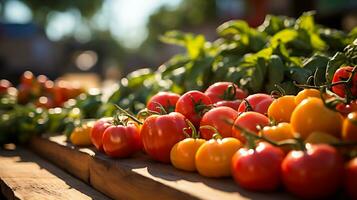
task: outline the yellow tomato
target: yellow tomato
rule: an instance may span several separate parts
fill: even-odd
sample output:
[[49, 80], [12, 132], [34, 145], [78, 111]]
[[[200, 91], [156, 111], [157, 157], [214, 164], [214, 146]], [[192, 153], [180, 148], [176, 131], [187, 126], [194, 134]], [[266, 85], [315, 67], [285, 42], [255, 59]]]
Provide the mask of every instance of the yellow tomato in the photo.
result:
[[170, 156], [171, 162], [173, 166], [179, 169], [189, 171], [194, 171], [196, 170], [195, 163], [195, 156], [198, 149], [206, 140], [202, 139], [187, 138], [175, 144], [173, 148], [171, 149]]
[[339, 139], [329, 134], [322, 132], [314, 132], [310, 134], [305, 141], [306, 143], [319, 144], [327, 144], [336, 143], [340, 141]]
[[295, 96], [291, 95], [286, 95], [274, 100], [268, 109], [268, 117], [273, 119], [277, 122], [290, 122], [290, 118], [292, 113], [296, 106], [295, 101]]
[[295, 109], [292, 114], [291, 119], [291, 125], [293, 132], [298, 133], [304, 140], [313, 132], [324, 132], [332, 135], [336, 137], [340, 137], [340, 134], [342, 126], [342, 117], [339, 113], [327, 108], [321, 99], [313, 97], [309, 97], [301, 102]]
[[90, 133], [93, 127], [94, 123], [95, 122], [88, 122], [79, 127], [76, 127], [73, 131], [70, 137], [70, 141], [75, 145], [82, 146], [88, 146], [92, 144], [90, 136]]
[[300, 91], [295, 98], [295, 103], [296, 105], [300, 104], [303, 100], [309, 97], [313, 97], [320, 98], [320, 91], [316, 89], [305, 89], [301, 91]]
[[290, 139], [294, 138], [294, 137], [291, 126], [289, 123], [279, 123], [278, 125], [274, 126], [267, 126], [263, 128], [264, 129], [260, 131], [260, 134], [271, 140], [276, 141], [276, 142], [288, 139]]
[[195, 159], [196, 167], [198, 172], [202, 175], [208, 177], [225, 177], [231, 175], [231, 163], [232, 157], [237, 150], [242, 147], [242, 143], [238, 139], [229, 137], [222, 139], [211, 139], [207, 141], [202, 145], [201, 145], [196, 154]]
[[342, 138], [343, 140], [352, 141], [357, 141], [357, 112], [353, 112], [349, 114], [348, 114], [347, 118], [344, 119], [342, 131]]

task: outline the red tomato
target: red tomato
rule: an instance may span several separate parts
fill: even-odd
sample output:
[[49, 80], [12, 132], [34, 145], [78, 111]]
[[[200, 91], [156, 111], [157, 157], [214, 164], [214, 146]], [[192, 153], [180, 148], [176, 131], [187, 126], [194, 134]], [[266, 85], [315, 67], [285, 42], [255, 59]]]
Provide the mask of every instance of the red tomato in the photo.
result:
[[102, 141], [103, 135], [106, 129], [112, 125], [112, 120], [114, 119], [110, 117], [108, 118], [104, 118], [100, 119], [94, 123], [93, 127], [90, 134], [90, 137], [93, 144], [99, 151], [102, 151], [103, 149], [103, 143]]
[[[251, 131], [255, 133], [258, 133], [259, 131], [258, 126], [262, 126], [260, 127], [262, 128], [269, 125], [269, 118], [266, 116], [262, 114], [257, 112], [253, 112], [249, 111], [250, 112], [245, 112], [238, 116], [237, 118], [234, 122], [234, 124]], [[240, 140], [240, 141], [244, 143], [246, 140], [244, 136], [245, 135], [242, 135], [241, 131], [236, 128], [233, 125], [232, 130], [232, 136]]]
[[20, 84], [18, 87], [17, 102], [21, 104], [26, 104], [30, 100], [31, 92], [31, 87], [27, 85]]
[[166, 115], [152, 115], [147, 118], [144, 122], [141, 129], [141, 137], [144, 148], [146, 152], [149, 156], [155, 160], [166, 163], [170, 163], [170, 152], [172, 147], [178, 142], [186, 138], [185, 137], [183, 129], [185, 128], [189, 128], [185, 120], [187, 119], [181, 114], [176, 112], [172, 112]]
[[160, 92], [151, 97], [147, 103], [147, 106], [146, 106], [149, 110], [154, 111], [161, 113], [160, 109], [158, 108], [159, 104], [164, 108], [167, 113], [175, 111], [175, 106], [177, 102], [180, 97], [180, 95], [170, 92]]
[[6, 93], [8, 88], [12, 86], [10, 82], [7, 80], [3, 79], [1, 80], [0, 81], [0, 94], [2, 94]]
[[343, 163], [341, 158], [336, 149], [330, 146], [325, 144], [312, 145], [306, 144], [307, 151], [297, 150], [291, 151], [285, 158], [282, 164], [282, 174], [283, 182], [287, 190], [301, 198], [318, 199], [328, 197], [336, 192], [341, 182], [341, 177], [343, 177]]
[[48, 77], [44, 75], [41, 75], [37, 76], [37, 81], [40, 85], [43, 89], [47, 80], [48, 82]]
[[214, 107], [219, 107], [224, 106], [232, 108], [235, 110], [238, 110], [238, 108], [240, 105], [242, 101], [241, 99], [237, 99], [239, 100], [227, 101], [228, 100], [219, 101], [215, 103], [214, 102]]
[[102, 139], [103, 147], [104, 151], [108, 156], [112, 157], [116, 157], [123, 158], [128, 157], [141, 150], [142, 146], [140, 135], [140, 129], [138, 125], [129, 121], [127, 125], [113, 125], [109, 127], [104, 131]]
[[[231, 108], [227, 107], [218, 107], [210, 110], [206, 113], [204, 115], [200, 123], [200, 127], [207, 125], [211, 126], [217, 129], [217, 130], [223, 138], [228, 137], [232, 137], [232, 125], [228, 124], [225, 120], [229, 120], [234, 121], [238, 116], [238, 112], [235, 110]], [[203, 128], [200, 128], [201, 137], [207, 140], [211, 139], [213, 134], [216, 133], [212, 130]]]
[[237, 151], [234, 155], [232, 159], [232, 173], [235, 181], [242, 187], [250, 190], [259, 191], [271, 191], [276, 190], [279, 186], [281, 182], [281, 164], [284, 158], [284, 152], [280, 148], [276, 147], [264, 142], [260, 142], [255, 149], [242, 148]]
[[201, 119], [205, 112], [209, 109], [211, 105], [211, 101], [209, 97], [203, 93], [199, 91], [190, 91], [181, 96], [177, 102], [175, 111], [180, 113], [184, 115], [187, 119], [191, 121], [196, 128], [199, 126]]
[[51, 98], [44, 96], [39, 97], [36, 101], [35, 104], [36, 107], [47, 108], [47, 109], [55, 107], [54, 106], [54, 102]]
[[[252, 108], [251, 112], [252, 111], [258, 112], [262, 114], [267, 115], [268, 109], [270, 105], [273, 101], [274, 100], [271, 96], [267, 94], [257, 93], [258, 94], [249, 95], [246, 99], [246, 100]], [[242, 102], [239, 107], [238, 110], [238, 112], [243, 112], [245, 111], [247, 106], [245, 102]]]
[[347, 191], [347, 192], [351, 198], [352, 199], [357, 199], [357, 157], [353, 158], [355, 159], [350, 160], [347, 164], [345, 168], [346, 171], [345, 176], [345, 187]]
[[[347, 80], [350, 76], [352, 72], [353, 68], [354, 67], [349, 66], [345, 66], [338, 69], [334, 74], [333, 78], [332, 83], [335, 83], [341, 81]], [[346, 85], [342, 84], [338, 85], [336, 85], [332, 87], [332, 91], [341, 97], [345, 97], [346, 95]], [[355, 73], [351, 84], [349, 87], [353, 96], [357, 96], [357, 73]]]
[[25, 71], [21, 77], [20, 84], [22, 84], [28, 86], [32, 86], [35, 80], [35, 78], [32, 72], [30, 71]]
[[354, 100], [349, 103], [351, 104], [345, 104], [341, 103], [336, 106], [337, 111], [339, 111], [342, 115], [347, 116], [349, 113], [357, 111], [357, 101], [355, 100]]
[[212, 103], [216, 103], [220, 101], [226, 100], [227, 101], [231, 101], [244, 98], [247, 96], [245, 92], [242, 90], [235, 84], [231, 82], [216, 82], [207, 88], [207, 89], [204, 93], [209, 97]]

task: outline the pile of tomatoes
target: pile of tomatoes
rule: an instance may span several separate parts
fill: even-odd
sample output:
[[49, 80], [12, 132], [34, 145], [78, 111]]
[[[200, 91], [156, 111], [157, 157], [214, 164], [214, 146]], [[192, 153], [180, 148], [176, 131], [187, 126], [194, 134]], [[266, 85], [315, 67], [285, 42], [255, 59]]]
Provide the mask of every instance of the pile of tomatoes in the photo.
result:
[[117, 115], [112, 118], [102, 118], [94, 123], [90, 136], [92, 142], [98, 150], [103, 151], [109, 156], [121, 158], [130, 156], [139, 151], [143, 151], [151, 158], [159, 162], [168, 163], [179, 169], [189, 171], [196, 171], [203, 176], [216, 178], [231, 176], [243, 188], [255, 191], [273, 191], [283, 187], [293, 194], [303, 198], [324, 198], [333, 195], [342, 188], [346, 189], [347, 193], [357, 199], [357, 158], [351, 159], [356, 152], [357, 132], [357, 102], [353, 101], [347, 105], [340, 103], [333, 109], [327, 107], [325, 102], [330, 96], [315, 89], [305, 89], [296, 95], [282, 95], [278, 97], [261, 93], [248, 95], [236, 85], [230, 82], [219, 82], [212, 85], [205, 91], [189, 91], [181, 96], [170, 92], [160, 92], [150, 98], [146, 108], [134, 116], [120, 107]]
[[17, 102], [20, 104], [26, 104], [30, 102], [34, 103], [36, 107], [51, 108], [58, 107], [62, 107], [64, 102], [65, 102], [69, 99], [77, 97], [80, 94], [84, 92], [84, 89], [78, 85], [61, 80], [56, 82], [49, 80], [47, 76], [43, 75], [40, 75], [36, 77], [34, 75], [31, 71], [25, 71], [21, 77], [20, 82], [18, 86]]

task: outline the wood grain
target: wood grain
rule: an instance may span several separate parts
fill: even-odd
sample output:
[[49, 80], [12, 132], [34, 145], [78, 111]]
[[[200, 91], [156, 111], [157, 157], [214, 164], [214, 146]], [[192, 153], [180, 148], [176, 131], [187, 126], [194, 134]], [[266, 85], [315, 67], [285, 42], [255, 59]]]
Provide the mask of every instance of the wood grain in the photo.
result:
[[[74, 166], [62, 163], [77, 162], [73, 160], [72, 154], [87, 154], [90, 158], [88, 164], [89, 183], [95, 188], [112, 198], [117, 199], [201, 199], [214, 200], [218, 199], [222, 200], [231, 199], [295, 199], [288, 194], [281, 191], [274, 193], [259, 193], [246, 191], [235, 184], [231, 178], [221, 179], [206, 178], [194, 173], [185, 172], [175, 169], [171, 165], [163, 164], [150, 160], [145, 154], [139, 153], [132, 158], [124, 159], [112, 159], [92, 148], [75, 148], [65, 142], [64, 136], [56, 136], [49, 139], [35, 138], [32, 144], [47, 143], [48, 147], [57, 146], [61, 146], [57, 152], [57, 157], [63, 157], [68, 160], [58, 164], [76, 176], [76, 170], [67, 168]], [[42, 157], [53, 156], [53, 154], [46, 154], [47, 150], [43, 150]], [[68, 150], [60, 151], [64, 148]], [[36, 147], [36, 151], [40, 150]], [[41, 140], [40, 142], [35, 140]]]
[[18, 146], [16, 149], [11, 151], [7, 150], [0, 150], [0, 185], [2, 194], [5, 198], [10, 199], [38, 200], [39, 199], [63, 199], [67, 200], [74, 199], [78, 200], [87, 199], [108, 199], [107, 197], [91, 188], [91, 187], [71, 176], [55, 166], [43, 160], [33, 153]]

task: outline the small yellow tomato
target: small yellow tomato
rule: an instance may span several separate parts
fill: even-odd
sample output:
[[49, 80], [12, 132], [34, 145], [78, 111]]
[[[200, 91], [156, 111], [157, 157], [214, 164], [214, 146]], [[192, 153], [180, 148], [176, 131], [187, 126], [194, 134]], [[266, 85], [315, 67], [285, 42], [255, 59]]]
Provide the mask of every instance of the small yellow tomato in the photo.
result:
[[289, 123], [279, 123], [278, 125], [274, 126], [267, 126], [263, 128], [260, 132], [260, 134], [269, 139], [277, 142], [280, 141], [294, 138], [294, 137], [291, 126]]
[[187, 138], [175, 144], [171, 150], [170, 155], [171, 162], [173, 166], [179, 169], [187, 171], [194, 171], [196, 170], [195, 163], [195, 156], [197, 151], [201, 145], [205, 143], [206, 140], [202, 139]]
[[295, 99], [295, 103], [296, 105], [300, 104], [303, 100], [309, 97], [314, 97], [319, 98], [321, 97], [320, 92], [319, 90], [315, 89], [305, 89], [301, 91], [296, 95]]
[[91, 139], [90, 137], [90, 133], [93, 127], [94, 123], [95, 122], [88, 122], [79, 127], [77, 127], [75, 128], [70, 136], [70, 140], [74, 145], [81, 146], [87, 146], [92, 145]]
[[357, 112], [351, 112], [353, 113], [348, 114], [347, 118], [344, 119], [342, 131], [342, 139], [348, 141], [357, 141]]
[[298, 133], [304, 140], [313, 132], [324, 132], [332, 135], [339, 138], [342, 126], [342, 121], [343, 119], [340, 113], [334, 111], [326, 107], [323, 102], [321, 98], [309, 97], [301, 102], [295, 109], [292, 114], [291, 119], [291, 126], [294, 133]]
[[200, 174], [207, 177], [225, 177], [231, 175], [231, 164], [232, 158], [234, 154], [238, 149], [242, 147], [242, 143], [238, 139], [229, 137], [228, 138], [218, 139], [211, 139], [207, 141], [202, 145], [201, 145], [196, 154], [195, 158], [196, 168], [199, 173]]
[[319, 144], [327, 144], [336, 143], [340, 141], [339, 139], [329, 134], [322, 132], [314, 132], [310, 134], [305, 141], [306, 143]]
[[295, 96], [291, 95], [286, 95], [274, 100], [268, 109], [268, 117], [273, 119], [277, 122], [290, 122], [290, 118], [292, 113], [296, 106], [295, 101]]

